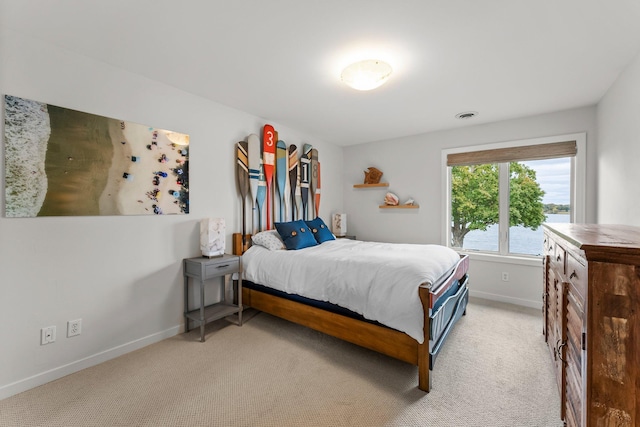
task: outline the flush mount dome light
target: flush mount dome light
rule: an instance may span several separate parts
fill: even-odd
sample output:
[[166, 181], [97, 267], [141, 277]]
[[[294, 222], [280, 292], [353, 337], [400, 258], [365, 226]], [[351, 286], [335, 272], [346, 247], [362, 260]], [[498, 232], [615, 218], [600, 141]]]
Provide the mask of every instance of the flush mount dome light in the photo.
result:
[[374, 89], [385, 83], [388, 79], [392, 72], [391, 66], [386, 62], [379, 60], [364, 60], [352, 64], [348, 66], [342, 71], [341, 80], [346, 84], [354, 89], [364, 91]]

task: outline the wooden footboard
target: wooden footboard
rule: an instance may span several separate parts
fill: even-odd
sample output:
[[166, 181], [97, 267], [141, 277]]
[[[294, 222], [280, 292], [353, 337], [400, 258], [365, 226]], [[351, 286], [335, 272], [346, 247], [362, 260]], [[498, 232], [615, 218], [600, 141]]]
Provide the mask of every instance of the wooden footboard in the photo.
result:
[[[433, 368], [433, 362], [446, 337], [446, 335], [460, 315], [460, 310], [464, 309], [459, 303], [455, 312], [446, 324], [447, 331], [437, 343], [431, 339], [433, 320], [432, 310], [437, 300], [453, 285], [465, 277], [469, 266], [468, 256], [464, 255], [448, 279], [432, 290], [424, 286], [419, 287], [419, 294], [424, 310], [424, 343], [420, 344], [405, 333], [382, 326], [366, 322], [294, 301], [247, 288], [243, 288], [243, 301], [245, 305], [358, 345], [418, 366], [419, 376], [419, 389], [428, 392], [432, 386], [430, 372]], [[465, 280], [457, 296], [464, 292], [464, 298], [458, 298], [466, 304], [467, 289]], [[442, 321], [447, 319], [437, 319]]]
[[313, 329], [406, 362], [416, 365], [418, 364], [417, 342], [406, 334], [392, 329], [355, 319], [297, 302], [261, 292], [253, 289], [243, 288], [243, 303], [253, 308]]
[[[468, 302], [468, 277], [469, 259], [468, 255], [461, 255], [459, 262], [448, 278], [441, 283], [429, 288], [421, 286], [419, 290], [420, 297], [424, 310], [424, 331], [425, 343], [428, 343], [429, 359], [429, 367], [432, 371], [436, 359], [449, 333], [455, 324], [466, 311], [466, 306]], [[455, 293], [447, 295], [454, 284], [460, 284]]]

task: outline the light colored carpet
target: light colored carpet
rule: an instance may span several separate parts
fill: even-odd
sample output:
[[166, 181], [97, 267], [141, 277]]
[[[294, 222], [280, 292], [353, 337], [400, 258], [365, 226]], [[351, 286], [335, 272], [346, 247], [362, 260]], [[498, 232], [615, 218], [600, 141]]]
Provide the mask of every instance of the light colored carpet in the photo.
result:
[[417, 368], [260, 312], [240, 327], [224, 320], [208, 325], [205, 344], [198, 341], [198, 330], [174, 337], [1, 401], [0, 406], [0, 426], [372, 426], [465, 426], [492, 427], [561, 426], [559, 396], [554, 380], [551, 362], [542, 336], [541, 312], [472, 298], [466, 314], [455, 328], [436, 363], [432, 391], [426, 394], [417, 389]]

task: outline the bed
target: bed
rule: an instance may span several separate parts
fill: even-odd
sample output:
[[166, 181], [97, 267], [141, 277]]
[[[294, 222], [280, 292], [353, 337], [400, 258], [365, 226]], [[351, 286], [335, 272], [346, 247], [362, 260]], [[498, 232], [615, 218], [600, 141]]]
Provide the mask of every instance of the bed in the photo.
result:
[[465, 314], [468, 301], [468, 256], [459, 254], [446, 247], [435, 245], [394, 244], [338, 239], [300, 250], [271, 250], [256, 244], [248, 247], [251, 240], [247, 235], [244, 247], [241, 234], [233, 234], [234, 254], [242, 255], [243, 283], [243, 305], [253, 308], [418, 366], [418, 388], [426, 392], [431, 388], [432, 371], [437, 357], [456, 322]]

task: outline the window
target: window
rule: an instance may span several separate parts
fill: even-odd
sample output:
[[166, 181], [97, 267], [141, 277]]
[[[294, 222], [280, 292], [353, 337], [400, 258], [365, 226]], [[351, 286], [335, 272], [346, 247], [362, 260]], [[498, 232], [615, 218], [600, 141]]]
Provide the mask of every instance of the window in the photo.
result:
[[584, 213], [584, 133], [531, 140], [443, 151], [443, 160], [447, 186], [446, 201], [447, 210], [445, 232], [447, 245], [457, 249], [501, 255], [538, 256], [542, 254], [542, 223], [547, 222], [582, 222]]

